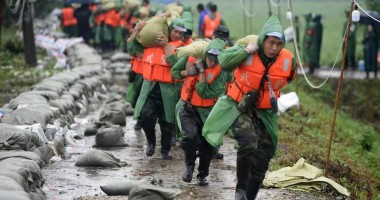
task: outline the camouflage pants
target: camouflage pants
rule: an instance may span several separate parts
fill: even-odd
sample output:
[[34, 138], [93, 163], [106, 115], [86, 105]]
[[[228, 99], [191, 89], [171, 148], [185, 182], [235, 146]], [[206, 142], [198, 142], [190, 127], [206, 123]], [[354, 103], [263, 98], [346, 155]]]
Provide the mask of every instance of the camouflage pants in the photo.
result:
[[270, 159], [274, 156], [274, 147], [269, 133], [260, 119], [255, 115], [252, 117], [247, 114], [243, 113], [235, 120], [231, 127], [232, 131], [239, 146], [237, 154], [237, 181], [235, 199], [255, 199], [269, 166]]

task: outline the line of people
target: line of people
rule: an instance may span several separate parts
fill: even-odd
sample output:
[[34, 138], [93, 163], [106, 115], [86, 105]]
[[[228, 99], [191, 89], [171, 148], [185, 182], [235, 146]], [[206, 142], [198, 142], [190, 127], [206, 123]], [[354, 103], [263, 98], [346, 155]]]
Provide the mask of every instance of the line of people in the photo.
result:
[[186, 45], [191, 45], [191, 38], [192, 26], [186, 26], [186, 18], [182, 14], [182, 18], [178, 18], [172, 21], [168, 28], [168, 37], [162, 34], [155, 37], [155, 47], [143, 47], [137, 39], [146, 22], [142, 21], [136, 24], [127, 45], [129, 53], [133, 56], [131, 73], [129, 77], [130, 84], [128, 90], [127, 99], [135, 109], [134, 117], [142, 128], [147, 140], [146, 157], [154, 156], [156, 149], [156, 132], [155, 128], [157, 121], [161, 131], [161, 147], [160, 152], [163, 159], [169, 160], [173, 158], [170, 154], [172, 140], [177, 136], [185, 156], [185, 168], [181, 177], [184, 182], [192, 182], [197, 157], [199, 157], [198, 173], [196, 177], [198, 186], [205, 186], [209, 184], [208, 178], [211, 161], [223, 143], [223, 137], [227, 133], [235, 139], [238, 145], [237, 158], [237, 182], [235, 194], [235, 199], [255, 199], [277, 145], [278, 124], [277, 105], [276, 99], [280, 96], [280, 89], [292, 81], [296, 75], [296, 64], [290, 51], [284, 49], [285, 39], [281, 25], [276, 15], [269, 18], [258, 37], [258, 41], [250, 43], [246, 46], [228, 46], [229, 30], [224, 26], [220, 25], [214, 28], [209, 43], [201, 57], [185, 54], [177, 58], [177, 49]]

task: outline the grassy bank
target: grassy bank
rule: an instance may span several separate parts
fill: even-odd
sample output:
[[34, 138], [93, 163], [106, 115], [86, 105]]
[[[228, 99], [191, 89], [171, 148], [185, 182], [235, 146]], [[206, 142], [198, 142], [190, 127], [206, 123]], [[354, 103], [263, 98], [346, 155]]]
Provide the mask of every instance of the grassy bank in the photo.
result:
[[[364, 96], [372, 97], [373, 101], [380, 100], [380, 93], [367, 93], [369, 83], [375, 88], [379, 88], [380, 84], [379, 80], [368, 80], [356, 81], [350, 80], [344, 82], [342, 91], [340, 104], [336, 119], [335, 129], [331, 151], [329, 176], [344, 186], [352, 193], [353, 199], [380, 199], [380, 159], [378, 155], [380, 151], [380, 132], [375, 130], [372, 125], [372, 121], [356, 114], [360, 109], [357, 105], [353, 105], [351, 102], [355, 101], [359, 104], [363, 104], [367, 105], [367, 109], [372, 109], [371, 102], [361, 102]], [[279, 146], [277, 154], [275, 158], [272, 162], [272, 170], [286, 166], [292, 166], [299, 158], [303, 157], [310, 163], [324, 170], [329, 136], [333, 117], [333, 111], [337, 80], [330, 80], [322, 89], [316, 90], [308, 87], [302, 77], [299, 81], [299, 85], [300, 111], [292, 110], [280, 116], [280, 125]], [[295, 85], [294, 83], [285, 90], [290, 91], [295, 91]], [[322, 80], [312, 79], [317, 82], [322, 82]], [[344, 109], [350, 111], [345, 113]], [[375, 119], [378, 121], [378, 114]], [[355, 119], [355, 116], [361, 119]]]

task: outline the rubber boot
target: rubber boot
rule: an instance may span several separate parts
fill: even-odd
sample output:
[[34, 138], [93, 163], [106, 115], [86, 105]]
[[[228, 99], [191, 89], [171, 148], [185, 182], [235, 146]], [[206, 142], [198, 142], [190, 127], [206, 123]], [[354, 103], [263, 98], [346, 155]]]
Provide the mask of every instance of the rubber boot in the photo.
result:
[[182, 180], [185, 182], [191, 182], [195, 166], [195, 161], [196, 159], [195, 152], [191, 151], [185, 151], [184, 149], [185, 159], [185, 170], [182, 175]]

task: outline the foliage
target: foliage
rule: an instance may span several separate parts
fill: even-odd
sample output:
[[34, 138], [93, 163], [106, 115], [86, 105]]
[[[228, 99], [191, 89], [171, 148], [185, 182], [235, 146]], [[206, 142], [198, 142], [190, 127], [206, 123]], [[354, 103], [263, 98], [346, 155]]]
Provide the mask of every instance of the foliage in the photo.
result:
[[39, 11], [35, 13], [37, 18], [43, 18], [47, 16], [54, 8], [60, 8], [63, 6], [62, 2], [64, 1], [50, 0], [37, 0], [34, 5], [36, 11], [37, 10]]
[[22, 41], [17, 38], [11, 38], [6, 41], [4, 46], [4, 50], [10, 51], [11, 53], [15, 53], [15, 54], [24, 52], [24, 46], [23, 41]]

